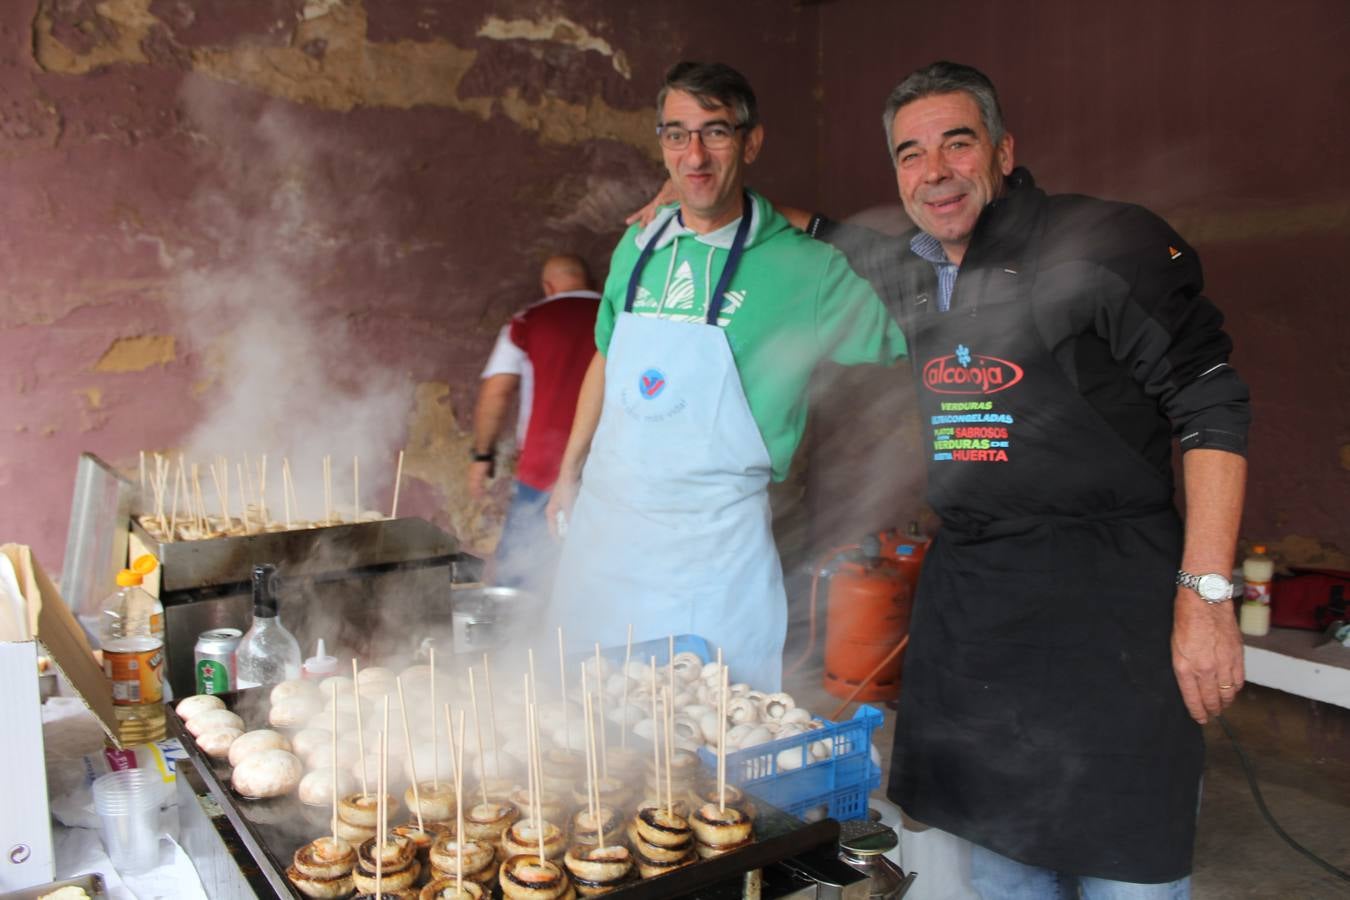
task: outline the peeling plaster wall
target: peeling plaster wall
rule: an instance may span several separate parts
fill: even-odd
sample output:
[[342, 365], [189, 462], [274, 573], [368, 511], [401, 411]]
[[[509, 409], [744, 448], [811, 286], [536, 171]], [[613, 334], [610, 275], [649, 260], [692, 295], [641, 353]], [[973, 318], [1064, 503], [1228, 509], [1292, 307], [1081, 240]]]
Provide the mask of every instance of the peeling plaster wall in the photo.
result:
[[[77, 454], [89, 450], [133, 472], [138, 450], [175, 450], [206, 434], [255, 453], [270, 447], [305, 446], [307, 472], [327, 438], [335, 458], [361, 439], [367, 506], [388, 507], [393, 457], [408, 448], [400, 509], [452, 528], [472, 547], [490, 546], [500, 503], [472, 504], [463, 486], [471, 399], [496, 330], [516, 308], [536, 299], [537, 267], [546, 254], [569, 249], [585, 256], [601, 278], [624, 215], [645, 201], [661, 180], [651, 101], [665, 67], [679, 58], [727, 59], [758, 85], [771, 135], [752, 182], [772, 195], [814, 203], [818, 12], [764, 0], [734, 6], [700, 0], [671, 8], [601, 3], [600, 0], [428, 3], [415, 0], [18, 0], [0, 5], [0, 537], [34, 544], [45, 566], [60, 571]], [[288, 434], [284, 424], [250, 417], [245, 385], [279, 402], [315, 381], [331, 385], [334, 410], [377, 398], [380, 413], [362, 435], [359, 421], [325, 433]], [[322, 409], [294, 431], [325, 431]]]
[[[842, 215], [897, 201], [893, 171], [885, 155], [879, 112], [897, 80], [926, 62], [946, 58], [971, 63], [989, 74], [999, 88], [1008, 130], [1016, 137], [1016, 155], [1050, 191], [1076, 192], [1140, 202], [1167, 218], [1203, 257], [1208, 293], [1223, 309], [1236, 349], [1232, 360], [1251, 386], [1254, 416], [1243, 537], [1272, 544], [1287, 562], [1347, 566], [1350, 538], [1350, 363], [1343, 326], [1350, 273], [1350, 169], [1340, 163], [1350, 142], [1350, 123], [1341, 112], [1350, 89], [1346, 5], [1340, 0], [1301, 0], [1280, 4], [1195, 0], [1185, 3], [1087, 4], [1064, 0], [917, 5], [857, 0], [821, 6], [824, 106], [822, 199], [825, 208]], [[897, 442], [892, 432], [874, 439]]]

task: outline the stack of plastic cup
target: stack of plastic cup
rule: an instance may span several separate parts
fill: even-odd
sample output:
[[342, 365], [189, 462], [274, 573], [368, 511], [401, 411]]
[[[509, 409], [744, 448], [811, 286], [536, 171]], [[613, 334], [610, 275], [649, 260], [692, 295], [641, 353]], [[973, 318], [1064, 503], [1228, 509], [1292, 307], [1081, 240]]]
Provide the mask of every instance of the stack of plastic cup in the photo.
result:
[[160, 805], [164, 795], [164, 783], [158, 773], [142, 769], [132, 769], [107, 774], [96, 779], [92, 786], [95, 809], [99, 817], [101, 832], [106, 851], [119, 874], [134, 874], [147, 871], [157, 866], [159, 855]]

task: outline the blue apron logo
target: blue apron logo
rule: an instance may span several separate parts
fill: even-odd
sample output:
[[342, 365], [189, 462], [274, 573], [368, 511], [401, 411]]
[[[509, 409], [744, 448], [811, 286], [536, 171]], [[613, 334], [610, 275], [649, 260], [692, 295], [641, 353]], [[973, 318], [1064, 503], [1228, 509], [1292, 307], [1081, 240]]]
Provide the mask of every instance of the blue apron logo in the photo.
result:
[[639, 389], [643, 399], [653, 400], [662, 393], [666, 385], [665, 375], [661, 371], [654, 369], [647, 369], [640, 377]]

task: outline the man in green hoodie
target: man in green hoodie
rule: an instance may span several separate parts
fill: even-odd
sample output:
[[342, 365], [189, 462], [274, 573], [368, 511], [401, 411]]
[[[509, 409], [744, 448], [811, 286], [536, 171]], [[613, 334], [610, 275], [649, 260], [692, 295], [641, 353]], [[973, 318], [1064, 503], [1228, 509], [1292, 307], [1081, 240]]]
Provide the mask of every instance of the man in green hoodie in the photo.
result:
[[854, 274], [840, 253], [792, 229], [767, 201], [744, 188], [746, 169], [757, 157], [765, 141], [753, 91], [742, 75], [725, 65], [682, 62], [671, 68], [657, 99], [657, 133], [678, 204], [661, 210], [647, 227], [631, 227], [615, 250], [596, 325], [597, 352], [588, 371], [549, 510], [550, 523], [567, 527], [550, 616], [577, 641], [621, 645], [630, 624], [637, 642], [680, 633], [699, 634], [723, 649], [735, 679], [770, 691], [779, 688], [786, 615], [781, 566], [772, 540], [767, 485], [784, 477], [805, 429], [809, 378], [819, 361], [890, 364], [907, 352], [903, 336], [868, 283]]

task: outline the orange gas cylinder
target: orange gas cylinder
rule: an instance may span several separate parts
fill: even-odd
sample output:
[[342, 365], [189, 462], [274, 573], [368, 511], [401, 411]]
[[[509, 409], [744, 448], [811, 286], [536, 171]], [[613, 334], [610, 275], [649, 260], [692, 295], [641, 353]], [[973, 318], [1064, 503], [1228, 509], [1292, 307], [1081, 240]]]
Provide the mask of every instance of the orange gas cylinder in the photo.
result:
[[[908, 632], [912, 608], [912, 594], [905, 571], [897, 561], [884, 557], [865, 556], [838, 564], [831, 577], [828, 594], [824, 670], [824, 688], [835, 696], [847, 697], [881, 664]], [[902, 652], [882, 668], [854, 699], [862, 701], [893, 700], [899, 696]]]
[[910, 522], [907, 529], [904, 533], [894, 529], [882, 532], [878, 535], [881, 556], [896, 562], [904, 572], [905, 580], [913, 596], [917, 591], [919, 573], [931, 539], [919, 533], [918, 522]]

